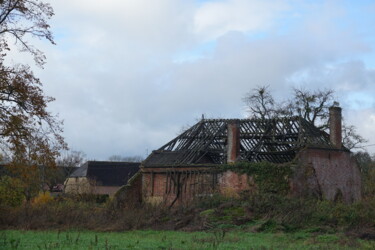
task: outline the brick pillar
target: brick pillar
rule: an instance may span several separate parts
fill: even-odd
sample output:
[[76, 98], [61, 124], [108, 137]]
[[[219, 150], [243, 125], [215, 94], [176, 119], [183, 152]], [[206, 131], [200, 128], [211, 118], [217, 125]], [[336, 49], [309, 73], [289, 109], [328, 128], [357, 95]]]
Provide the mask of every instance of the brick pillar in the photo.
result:
[[228, 122], [227, 129], [228, 130], [227, 137], [228, 135], [227, 142], [227, 163], [232, 163], [236, 162], [240, 154], [240, 127], [239, 120], [232, 120]]
[[330, 129], [330, 140], [333, 145], [337, 148], [341, 148], [342, 146], [342, 116], [341, 111], [343, 110], [339, 107], [330, 107], [329, 109], [330, 121], [329, 125]]

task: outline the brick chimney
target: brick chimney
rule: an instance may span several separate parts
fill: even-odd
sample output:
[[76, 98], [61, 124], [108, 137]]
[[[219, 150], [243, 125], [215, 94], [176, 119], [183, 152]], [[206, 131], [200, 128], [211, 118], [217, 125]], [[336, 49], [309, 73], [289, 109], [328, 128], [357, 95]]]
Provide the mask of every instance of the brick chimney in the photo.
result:
[[227, 129], [228, 133], [227, 134], [228, 138], [227, 139], [227, 163], [232, 163], [236, 162], [240, 154], [240, 127], [239, 120], [231, 120], [228, 122]]
[[341, 111], [343, 110], [339, 107], [330, 107], [329, 110], [329, 118], [330, 136], [330, 140], [333, 145], [337, 148], [341, 148], [342, 146], [342, 116]]

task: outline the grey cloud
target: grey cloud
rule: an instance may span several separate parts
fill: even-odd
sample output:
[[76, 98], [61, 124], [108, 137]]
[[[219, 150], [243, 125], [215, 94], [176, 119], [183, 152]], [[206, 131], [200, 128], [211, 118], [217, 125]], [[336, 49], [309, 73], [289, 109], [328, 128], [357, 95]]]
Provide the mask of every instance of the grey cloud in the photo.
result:
[[[267, 20], [274, 24], [267, 26], [265, 37], [255, 39], [246, 32], [228, 30], [218, 38], [213, 52], [198, 60], [179, 63], [173, 63], [173, 57], [180, 51], [194, 50], [205, 39], [195, 32], [192, 26], [198, 6], [181, 1], [164, 0], [147, 6], [144, 1], [112, 1], [102, 10], [97, 6], [85, 7], [88, 2], [65, 1], [61, 3], [54, 3], [57, 16], [52, 25], [66, 35], [57, 36], [58, 47], [44, 47], [48, 57], [48, 63], [45, 70], [38, 73], [45, 84], [46, 93], [58, 98], [49, 108], [65, 119], [65, 137], [72, 148], [85, 151], [89, 158], [104, 159], [113, 154], [138, 155], [159, 147], [175, 136], [185, 124], [194, 124], [203, 112], [207, 117], [240, 117], [244, 115], [242, 96], [257, 85], [269, 84], [277, 99], [285, 99], [290, 95], [290, 86], [329, 87], [338, 89], [340, 96], [349, 96], [351, 91], [362, 91], [366, 87], [374, 94], [373, 71], [367, 69], [363, 62], [350, 60], [352, 56], [369, 52], [366, 43], [353, 35], [352, 31], [337, 28], [329, 18], [323, 18], [317, 22], [310, 17], [304, 17], [284, 34], [277, 32], [280, 25], [276, 25], [278, 11]], [[364, 137], [372, 132], [371, 128], [363, 126]], [[347, 107], [348, 120], [353, 121], [351, 107]], [[371, 120], [367, 119], [365, 124], [370, 124]]]

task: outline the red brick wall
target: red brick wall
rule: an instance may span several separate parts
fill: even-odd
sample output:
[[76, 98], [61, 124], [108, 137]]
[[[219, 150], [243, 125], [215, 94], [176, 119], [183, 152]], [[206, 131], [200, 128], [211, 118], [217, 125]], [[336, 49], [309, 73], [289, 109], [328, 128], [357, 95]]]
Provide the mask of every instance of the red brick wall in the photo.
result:
[[172, 204], [181, 205], [189, 203], [196, 198], [206, 197], [219, 192], [226, 196], [236, 197], [242, 191], [252, 189], [253, 179], [245, 174], [241, 175], [231, 171], [227, 171], [223, 173], [211, 172], [204, 169], [182, 168], [177, 170], [167, 169], [150, 169], [142, 168], [142, 185], [143, 201], [153, 204], [159, 204], [164, 203], [167, 207]]
[[229, 121], [227, 129], [228, 130], [227, 145], [227, 163], [232, 163], [236, 162], [240, 152], [240, 129], [239, 120], [234, 120], [230, 122]]
[[219, 180], [218, 184], [220, 193], [226, 196], [238, 197], [239, 193], [246, 190], [250, 190], [254, 189], [254, 182], [252, 177], [247, 175], [248, 174], [238, 174], [234, 172], [230, 171], [226, 171], [219, 176], [218, 180]]
[[179, 168], [178, 170], [170, 169], [150, 169], [142, 168], [142, 190], [144, 201], [149, 203], [156, 204], [164, 203], [167, 207], [173, 204], [180, 205], [191, 202], [194, 198], [212, 195], [217, 187], [217, 174], [208, 171], [204, 169], [199, 169]]
[[349, 152], [341, 150], [307, 149], [305, 149], [299, 153], [299, 165], [295, 177], [292, 182], [292, 193], [299, 195], [303, 195], [305, 193], [314, 193], [321, 196], [326, 199], [331, 200], [335, 200], [341, 194], [344, 201], [348, 203], [360, 200], [361, 198], [361, 178], [359, 169], [357, 163], [351, 156]]
[[[218, 192], [224, 195], [235, 197], [241, 192], [247, 190], [252, 191], [256, 188], [252, 177], [245, 174], [238, 174], [231, 171], [227, 171], [223, 173], [212, 172], [212, 168], [200, 168], [193, 167], [191, 168], [142, 168], [142, 196], [144, 201], [153, 204], [159, 204], [163, 203], [167, 206], [174, 204], [179, 205], [191, 202], [194, 198], [208, 196]], [[294, 178], [290, 181], [291, 189], [291, 194], [301, 196], [308, 194], [314, 194], [329, 200], [335, 200], [341, 192], [343, 200], [349, 203], [361, 199], [361, 179], [359, 170], [355, 161], [347, 151], [339, 150], [309, 149], [305, 149], [298, 154], [298, 164]]]
[[330, 140], [335, 147], [339, 149], [343, 148], [342, 147], [342, 116], [341, 111], [342, 111], [340, 107], [332, 107], [330, 108], [329, 109], [329, 118], [330, 136]]

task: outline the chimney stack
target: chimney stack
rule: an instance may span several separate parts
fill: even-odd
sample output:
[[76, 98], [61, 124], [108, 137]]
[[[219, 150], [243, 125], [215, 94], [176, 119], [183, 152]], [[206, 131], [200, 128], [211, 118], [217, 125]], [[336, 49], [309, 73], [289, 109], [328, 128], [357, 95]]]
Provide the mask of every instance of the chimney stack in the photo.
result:
[[343, 110], [339, 107], [330, 107], [329, 110], [329, 118], [330, 136], [330, 140], [332, 144], [333, 144], [335, 148], [341, 148], [342, 146], [342, 116], [341, 111]]
[[239, 156], [240, 152], [240, 127], [239, 120], [232, 120], [228, 122], [227, 129], [227, 137], [228, 135], [227, 142], [227, 163], [235, 163], [237, 160]]

